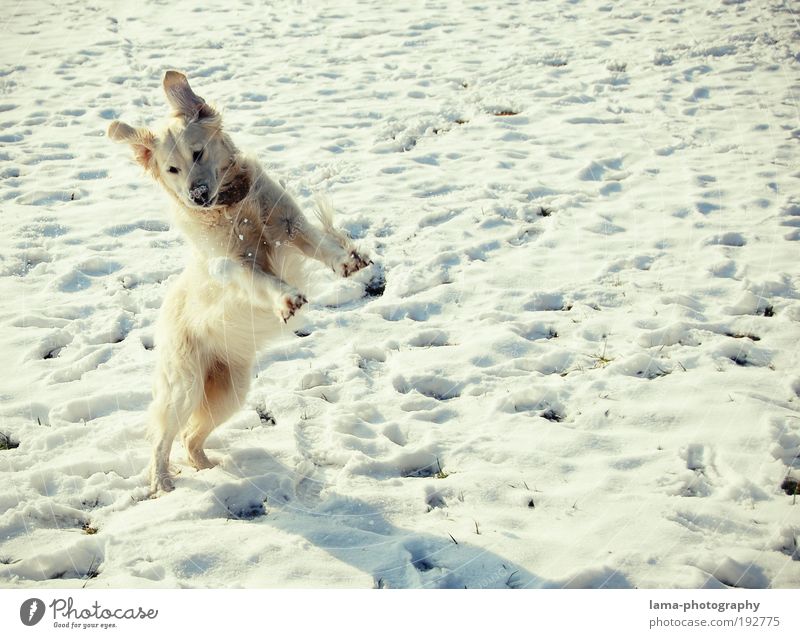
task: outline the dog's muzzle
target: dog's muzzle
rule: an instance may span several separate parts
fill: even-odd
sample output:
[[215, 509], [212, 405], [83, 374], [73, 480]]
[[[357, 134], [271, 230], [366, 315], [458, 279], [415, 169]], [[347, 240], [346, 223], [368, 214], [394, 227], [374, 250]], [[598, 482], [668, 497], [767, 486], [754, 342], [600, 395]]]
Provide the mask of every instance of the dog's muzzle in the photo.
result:
[[210, 204], [211, 200], [209, 189], [207, 185], [202, 183], [196, 184], [189, 190], [189, 197], [194, 204], [205, 207]]

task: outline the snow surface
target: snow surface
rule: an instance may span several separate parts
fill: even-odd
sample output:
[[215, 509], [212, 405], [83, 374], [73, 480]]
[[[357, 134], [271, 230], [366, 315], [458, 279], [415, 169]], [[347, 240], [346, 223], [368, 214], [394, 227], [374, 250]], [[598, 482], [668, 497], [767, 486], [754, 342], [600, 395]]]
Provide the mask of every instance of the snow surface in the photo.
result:
[[[0, 585], [7, 587], [800, 587], [800, 506], [780, 488], [786, 477], [800, 474], [799, 274], [800, 192], [798, 185], [800, 27], [790, 1], [349, 3], [155, 2], [136, 3], [8, 2], [2, 20], [0, 83], [1, 314], [0, 431], [0, 494]], [[145, 411], [154, 361], [153, 324], [165, 291], [183, 265], [183, 239], [170, 227], [167, 198], [104, 133], [112, 118], [149, 125], [167, 113], [159, 83], [168, 67], [186, 71], [197, 93], [219, 106], [237, 144], [256, 153], [310, 211], [315, 192], [331, 196], [343, 227], [386, 269], [386, 289], [365, 296], [365, 274], [344, 281], [318, 269], [298, 336], [290, 332], [262, 352], [247, 406], [211, 436], [208, 447], [221, 466], [196, 473], [176, 445], [177, 490], [155, 500], [146, 499]]]

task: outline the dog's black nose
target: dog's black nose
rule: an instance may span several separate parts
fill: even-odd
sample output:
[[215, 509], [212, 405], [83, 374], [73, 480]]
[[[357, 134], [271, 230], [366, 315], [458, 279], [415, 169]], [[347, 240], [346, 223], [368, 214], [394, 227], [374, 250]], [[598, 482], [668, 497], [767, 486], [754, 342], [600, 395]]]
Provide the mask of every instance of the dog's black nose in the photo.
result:
[[207, 206], [210, 202], [210, 195], [208, 186], [203, 183], [194, 183], [189, 192], [190, 199], [196, 204], [202, 206]]

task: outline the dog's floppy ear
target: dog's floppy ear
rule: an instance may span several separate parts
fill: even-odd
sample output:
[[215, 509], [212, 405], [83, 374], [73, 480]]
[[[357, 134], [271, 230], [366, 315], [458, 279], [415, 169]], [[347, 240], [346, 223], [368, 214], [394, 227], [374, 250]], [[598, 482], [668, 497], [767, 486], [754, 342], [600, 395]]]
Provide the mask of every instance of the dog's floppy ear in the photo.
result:
[[168, 101], [177, 114], [182, 115], [191, 120], [215, 117], [216, 113], [201, 97], [195, 94], [191, 88], [185, 75], [175, 70], [170, 70], [165, 73], [163, 84], [164, 90]]
[[153, 151], [155, 148], [155, 137], [153, 133], [146, 129], [137, 129], [121, 121], [115, 120], [109, 125], [108, 132], [108, 137], [115, 141], [128, 143], [132, 147], [136, 159], [145, 169], [149, 169], [151, 164]]

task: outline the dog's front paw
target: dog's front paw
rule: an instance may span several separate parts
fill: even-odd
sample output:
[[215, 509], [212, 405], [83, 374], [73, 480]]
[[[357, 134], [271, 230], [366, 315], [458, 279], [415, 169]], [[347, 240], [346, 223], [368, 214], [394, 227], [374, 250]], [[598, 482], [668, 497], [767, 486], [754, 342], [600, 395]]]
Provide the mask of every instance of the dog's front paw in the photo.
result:
[[373, 262], [367, 258], [360, 255], [356, 251], [351, 251], [347, 258], [335, 266], [334, 270], [341, 276], [347, 278], [352, 274], [372, 264]]
[[302, 294], [298, 292], [292, 292], [281, 295], [275, 311], [278, 317], [285, 323], [304, 305], [307, 303], [306, 297]]

